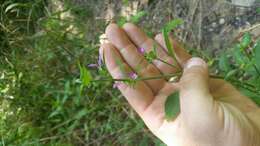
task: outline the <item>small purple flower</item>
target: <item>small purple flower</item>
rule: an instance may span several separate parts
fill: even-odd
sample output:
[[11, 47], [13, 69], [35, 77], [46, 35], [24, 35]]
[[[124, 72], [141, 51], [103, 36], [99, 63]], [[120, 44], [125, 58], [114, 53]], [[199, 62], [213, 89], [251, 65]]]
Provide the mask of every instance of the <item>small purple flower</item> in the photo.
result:
[[143, 48], [138, 48], [138, 52], [142, 54], [143, 56], [145, 53], [145, 49]]
[[98, 66], [101, 67], [102, 65], [102, 58], [101, 53], [98, 58]]
[[102, 64], [102, 59], [101, 55], [99, 55], [97, 63], [93, 64], [89, 64], [88, 67], [91, 68], [101, 68]]
[[114, 89], [119, 87], [121, 84], [121, 82], [117, 82], [117, 80], [113, 85], [113, 87]]
[[97, 64], [89, 64], [88, 67], [91, 68], [98, 68], [100, 66]]
[[132, 72], [127, 75], [132, 79], [137, 79], [138, 77], [138, 75], [136, 73]]

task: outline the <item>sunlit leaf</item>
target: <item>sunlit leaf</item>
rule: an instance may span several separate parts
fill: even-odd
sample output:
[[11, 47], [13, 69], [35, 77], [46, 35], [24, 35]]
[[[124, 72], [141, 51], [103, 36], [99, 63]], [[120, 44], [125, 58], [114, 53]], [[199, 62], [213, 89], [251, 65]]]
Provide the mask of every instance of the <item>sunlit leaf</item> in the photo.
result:
[[146, 13], [148, 12], [142, 11], [140, 11], [138, 12], [130, 18], [130, 21], [133, 23], [138, 23], [141, 19], [143, 17], [148, 14]]
[[222, 54], [219, 60], [219, 68], [222, 70], [226, 72], [231, 69], [229, 61], [226, 55], [227, 54], [223, 54], [223, 56]]
[[128, 5], [129, 4], [129, 0], [122, 0], [122, 2], [124, 5]]
[[165, 25], [164, 30], [165, 28], [167, 32], [169, 32], [174, 29], [178, 27], [178, 26], [183, 24], [184, 23], [182, 19], [175, 19], [169, 22]]
[[260, 7], [256, 9], [256, 11], [259, 15], [260, 14]]
[[10, 11], [16, 7], [23, 6], [23, 4], [19, 3], [15, 3], [8, 5], [5, 10], [5, 14], [6, 13]]
[[256, 65], [258, 68], [259, 70], [260, 68], [260, 41], [258, 41], [255, 45], [253, 49], [254, 49], [255, 55]]
[[127, 21], [126, 17], [120, 17], [119, 19], [118, 17], [117, 23], [121, 28]]
[[83, 86], [88, 86], [90, 83], [92, 79], [92, 77], [90, 73], [87, 69], [86, 67], [82, 66], [79, 64], [80, 72], [80, 79]]
[[242, 51], [237, 45], [234, 49], [233, 54], [232, 53], [235, 62], [239, 65], [241, 65], [245, 63], [246, 62], [246, 58], [244, 54], [242, 53], [243, 49]]
[[228, 72], [225, 77], [226, 80], [230, 78], [236, 74], [237, 72], [237, 70], [232, 70]]
[[173, 93], [167, 97], [167, 99], [165, 103], [165, 118], [168, 120], [172, 120], [177, 117], [177, 116], [180, 112], [180, 107], [179, 92], [175, 92]]
[[175, 57], [174, 50], [172, 44], [170, 43], [169, 36], [170, 31], [174, 29], [178, 26], [182, 24], [183, 24], [183, 20], [181, 19], [175, 19], [169, 22], [163, 27], [162, 32], [166, 46], [167, 49], [170, 56], [177, 62], [176, 58]]
[[75, 119], [80, 119], [87, 114], [88, 111], [85, 109], [80, 110], [75, 116]]
[[169, 36], [167, 29], [165, 28], [163, 28], [162, 32], [166, 46], [167, 49], [169, 54], [172, 58], [175, 58], [174, 53], [174, 51], [169, 39], [169, 38], [168, 34]]
[[245, 33], [243, 36], [241, 43], [242, 50], [243, 49], [244, 49], [248, 47], [252, 41], [252, 39], [250, 33]]
[[152, 63], [154, 59], [155, 60], [157, 57], [157, 48], [155, 44], [153, 44], [153, 46], [152, 51], [149, 52], [144, 54], [145, 59], [150, 63]]

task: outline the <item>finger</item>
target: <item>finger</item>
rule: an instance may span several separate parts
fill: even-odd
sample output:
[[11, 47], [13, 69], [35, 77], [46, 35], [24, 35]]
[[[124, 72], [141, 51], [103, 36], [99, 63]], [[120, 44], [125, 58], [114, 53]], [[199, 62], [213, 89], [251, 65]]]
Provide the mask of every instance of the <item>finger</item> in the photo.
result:
[[[172, 44], [175, 54], [175, 56], [179, 64], [183, 67], [186, 62], [191, 58], [191, 55], [183, 48], [178, 41], [169, 36], [170, 42]], [[166, 51], [167, 49], [166, 45], [164, 39], [164, 38], [162, 34], [158, 34], [159, 35], [156, 35], [155, 39]]]
[[210, 94], [208, 82], [209, 82], [208, 68], [207, 65], [202, 59], [198, 58], [193, 58], [189, 60], [185, 66], [183, 74], [180, 81], [180, 94], [181, 112], [183, 115], [184, 120], [187, 122], [188, 126], [194, 127], [195, 126], [204, 126], [200, 124], [203, 120], [203, 124], [216, 124], [217, 118], [218, 106], [214, 106], [215, 103], [211, 94]]
[[[130, 86], [122, 82], [117, 83], [117, 86], [121, 92], [126, 98], [130, 105], [136, 110], [138, 114], [142, 116], [142, 114], [145, 110], [152, 102], [154, 97], [151, 89], [142, 81], [137, 81], [135, 85], [130, 87]], [[102, 44], [101, 47], [102, 51], [104, 54], [105, 62], [108, 70], [114, 79], [122, 79], [129, 78], [127, 75], [132, 72], [133, 72], [127, 63], [125, 63], [116, 48], [111, 44]]]
[[[140, 54], [135, 46], [128, 38], [125, 32], [115, 24], [111, 24], [107, 27], [106, 32], [106, 34], [110, 42], [117, 48], [124, 59], [130, 66], [136, 72], [142, 77], [152, 77], [157, 76], [161, 74], [159, 70], [152, 64], [149, 64], [142, 54]], [[164, 79], [152, 79], [154, 80], [149, 80], [145, 81], [153, 91], [155, 93], [156, 93], [163, 87], [166, 82]]]
[[[144, 32], [135, 25], [131, 23], [126, 23], [123, 27], [123, 28], [131, 40], [131, 41], [135, 43], [138, 48], [143, 48], [145, 51], [145, 53], [150, 53], [148, 52], [153, 51], [153, 47], [156, 47], [156, 50], [157, 56], [159, 59], [153, 61], [153, 63], [162, 73], [167, 74], [174, 73], [178, 71], [180, 69], [176, 62], [169, 56], [167, 54], [163, 48], [156, 42], [152, 39], [147, 36]], [[167, 62], [168, 63], [177, 66], [175, 67], [171, 66], [159, 60], [160, 59]]]

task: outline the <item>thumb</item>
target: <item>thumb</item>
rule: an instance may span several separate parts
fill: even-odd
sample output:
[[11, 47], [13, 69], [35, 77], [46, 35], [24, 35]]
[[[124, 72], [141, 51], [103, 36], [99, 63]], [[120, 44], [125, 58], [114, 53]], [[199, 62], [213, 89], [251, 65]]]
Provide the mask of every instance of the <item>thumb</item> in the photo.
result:
[[201, 98], [205, 96], [205, 94], [209, 94], [209, 90], [208, 81], [209, 80], [208, 69], [207, 64], [200, 58], [195, 57], [190, 59], [189, 59], [185, 65], [183, 74], [180, 81], [180, 88], [181, 92], [187, 96], [188, 95], [196, 95]]
[[206, 122], [211, 123], [214, 118], [213, 115], [215, 116], [216, 115], [211, 112], [214, 112], [214, 105], [213, 107], [214, 101], [212, 95], [210, 94], [209, 87], [209, 76], [207, 64], [200, 58], [191, 58], [185, 65], [183, 74], [180, 80], [180, 98], [181, 112], [183, 116], [184, 120], [188, 122], [187, 124], [193, 125], [197, 125], [206, 124]]

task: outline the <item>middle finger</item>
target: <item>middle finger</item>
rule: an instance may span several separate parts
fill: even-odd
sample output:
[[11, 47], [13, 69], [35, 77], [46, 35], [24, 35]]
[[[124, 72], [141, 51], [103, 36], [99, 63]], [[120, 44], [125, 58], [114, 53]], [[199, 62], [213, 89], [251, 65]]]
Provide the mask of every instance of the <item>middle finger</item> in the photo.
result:
[[[110, 42], [116, 46], [116, 47], [123, 57], [124, 59], [131, 67], [136, 73], [142, 77], [153, 77], [161, 75], [160, 71], [152, 64], [148, 63], [148, 62], [141, 53], [139, 53], [136, 47], [129, 39], [125, 32], [115, 24], [111, 24], [107, 27], [106, 32], [106, 34]], [[148, 85], [152, 89], [154, 93], [156, 93], [163, 87], [166, 82], [164, 79], [152, 79], [154, 80], [149, 80], [145, 81]]]

